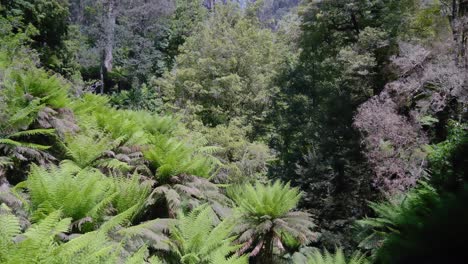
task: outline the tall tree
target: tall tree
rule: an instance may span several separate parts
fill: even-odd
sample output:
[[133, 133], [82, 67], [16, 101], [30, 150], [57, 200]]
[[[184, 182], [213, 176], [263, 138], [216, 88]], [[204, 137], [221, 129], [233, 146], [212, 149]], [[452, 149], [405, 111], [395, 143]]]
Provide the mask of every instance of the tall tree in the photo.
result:
[[166, 14], [172, 13], [173, 7], [172, 1], [162, 0], [153, 0], [149, 1], [141, 0], [132, 1], [128, 0], [119, 1], [113, 0], [101, 0], [97, 1], [81, 0], [73, 0], [71, 7], [72, 21], [79, 25], [82, 34], [85, 38], [87, 45], [82, 48], [79, 54], [79, 61], [84, 69], [83, 74], [85, 78], [100, 78], [102, 82], [100, 89], [101, 93], [109, 91], [111, 87], [124, 79], [129, 83], [135, 78], [142, 82], [154, 72], [153, 66], [161, 63], [162, 59], [158, 58], [159, 48], [158, 38], [161, 34], [162, 21]]
[[275, 87], [271, 85], [279, 65], [286, 61], [286, 48], [269, 29], [261, 29], [255, 18], [245, 17], [238, 6], [229, 4], [219, 6], [197, 29], [181, 48], [181, 53], [177, 58], [174, 70], [166, 73], [155, 85], [169, 106], [182, 111], [193, 114], [207, 126], [216, 126], [222, 124], [228, 124], [231, 120], [240, 119], [243, 125], [254, 125], [264, 118], [270, 102], [271, 95], [275, 93]]
[[[353, 125], [353, 118], [358, 106], [374, 94], [379, 92], [384, 84], [391, 75], [385, 73], [388, 58], [394, 51], [398, 30], [406, 17], [404, 12], [412, 7], [412, 1], [397, 1], [393, 0], [373, 1], [351, 0], [346, 1], [328, 0], [326, 1], [308, 1], [302, 12], [302, 38], [298, 63], [284, 69], [283, 76], [279, 78], [279, 85], [282, 89], [274, 99], [274, 109], [270, 117], [273, 123], [271, 131], [272, 135], [271, 146], [279, 152], [279, 157], [271, 172], [274, 176], [289, 180], [307, 191], [303, 205], [314, 209], [322, 221], [323, 227], [337, 230], [343, 228], [345, 222], [336, 220], [365, 214], [366, 202], [373, 194], [369, 170], [365, 159], [361, 153], [360, 135]], [[324, 241], [331, 237], [324, 236]]]

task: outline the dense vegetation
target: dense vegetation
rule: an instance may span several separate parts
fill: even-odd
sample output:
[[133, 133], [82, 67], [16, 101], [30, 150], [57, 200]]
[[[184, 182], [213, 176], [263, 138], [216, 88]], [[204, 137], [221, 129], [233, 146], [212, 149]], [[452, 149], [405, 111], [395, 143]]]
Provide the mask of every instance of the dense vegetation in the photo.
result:
[[459, 0], [198, 0], [0, 0], [0, 263], [175, 263], [190, 264], [255, 263], [358, 264], [381, 263], [460, 263], [467, 246], [463, 239], [468, 235], [468, 126], [467, 122], [468, 2]]

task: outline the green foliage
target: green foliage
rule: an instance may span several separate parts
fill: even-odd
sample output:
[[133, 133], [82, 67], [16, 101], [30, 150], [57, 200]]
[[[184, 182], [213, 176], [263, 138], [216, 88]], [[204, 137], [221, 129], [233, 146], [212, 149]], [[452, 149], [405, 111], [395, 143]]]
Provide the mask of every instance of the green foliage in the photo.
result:
[[299, 255], [295, 256], [294, 261], [295, 264], [367, 264], [371, 263], [367, 260], [365, 255], [359, 252], [354, 253], [353, 255], [348, 258], [346, 257], [341, 248], [338, 248], [334, 254], [331, 253], [326, 250], [322, 252], [318, 250], [314, 250], [309, 254], [305, 256]]
[[[79, 116], [85, 120], [89, 120], [86, 116], [92, 115], [99, 127], [112, 135], [114, 139], [125, 137], [132, 144], [146, 144], [147, 142], [141, 142], [142, 133], [144, 132], [151, 135], [154, 134], [165, 134], [172, 135], [179, 127], [178, 121], [170, 116], [162, 116], [146, 111], [140, 111], [118, 110], [109, 106], [108, 100], [106, 97], [88, 94], [86, 94], [83, 99], [75, 104], [74, 109], [78, 116]], [[141, 137], [137, 139], [133, 137]]]
[[[143, 245], [134, 252], [126, 252], [124, 248], [124, 244], [113, 240], [111, 231], [134, 214], [135, 207], [134, 207], [121, 214], [112, 218], [98, 230], [75, 237], [71, 236], [67, 238], [68, 242], [61, 241], [56, 238], [61, 237], [68, 237], [65, 233], [69, 231], [71, 220], [70, 218], [61, 219], [61, 211], [54, 211], [42, 220], [28, 228], [23, 234], [19, 228], [19, 223], [17, 218], [8, 212], [0, 214], [0, 223], [2, 223], [2, 228], [0, 228], [0, 244], [5, 247], [0, 248], [0, 260], [4, 263], [84, 263], [82, 264], [94, 263], [98, 264], [123, 262], [128, 263], [145, 263], [148, 252], [146, 246]], [[152, 263], [158, 263], [154, 257]]]
[[468, 198], [468, 189], [466, 188], [458, 192], [452, 194], [437, 196], [424, 201], [424, 195], [422, 199], [424, 203], [410, 211], [403, 211], [399, 218], [396, 228], [397, 232], [390, 233], [377, 253], [376, 262], [385, 264], [390, 263], [428, 263], [432, 264], [444, 262], [455, 263], [462, 259], [466, 245], [462, 238], [468, 235], [466, 224], [468, 220], [468, 211], [466, 208], [466, 201]]
[[[55, 159], [48, 153], [44, 151], [49, 148], [48, 143], [54, 139], [55, 133], [54, 129], [49, 129], [38, 128], [35, 122], [39, 117], [39, 113], [47, 107], [58, 108], [63, 107], [70, 102], [67, 93], [68, 88], [58, 77], [49, 75], [43, 70], [31, 66], [33, 65], [22, 66], [22, 60], [14, 56], [20, 54], [9, 53], [6, 58], [2, 58], [2, 63], [4, 68], [0, 68], [1, 83], [0, 96], [0, 154], [4, 161], [2, 167], [4, 167], [26, 161], [36, 161], [42, 163]], [[20, 53], [24, 48], [20, 46], [16, 49]], [[7, 38], [2, 40], [8, 43], [13, 40]]]
[[414, 16], [410, 18], [409, 29], [407, 33], [405, 34], [407, 38], [413, 38], [417, 37], [423, 40], [430, 41], [438, 40], [446, 35], [449, 28], [449, 20], [442, 15], [443, 10], [443, 4], [439, 1], [432, 1], [432, 3], [427, 3], [419, 7]]
[[248, 137], [251, 127], [243, 127], [239, 120], [233, 120], [227, 125], [219, 125], [215, 127], [206, 127], [197, 122], [191, 123], [193, 131], [200, 133], [206, 141], [206, 145], [218, 147], [211, 155], [215, 157], [221, 161], [214, 174], [214, 180], [225, 183], [236, 183], [253, 182], [257, 180], [264, 181], [267, 173], [267, 165], [273, 158], [271, 151], [266, 145], [260, 142], [251, 142]]
[[[258, 1], [244, 9], [232, 3], [211, 5], [216, 1], [178, 1], [0, 0], [0, 263], [171, 263], [196, 264], [292, 261], [296, 263], [368, 264], [365, 254], [358, 253], [345, 257], [352, 236], [342, 232], [350, 222], [366, 213], [366, 200], [376, 198], [362, 146], [362, 137], [353, 125], [356, 109], [394, 78], [389, 64], [397, 50], [397, 40], [423, 38], [422, 42], [444, 39], [449, 25], [440, 3], [420, 3], [414, 0], [391, 0], [307, 1], [286, 20], [278, 23], [279, 8], [295, 5], [298, 0]], [[436, 80], [419, 97], [430, 96], [431, 107], [404, 98], [402, 113], [442, 141], [430, 146], [428, 160], [432, 186], [424, 183], [408, 193], [387, 202], [370, 204], [375, 214], [358, 222], [360, 247], [371, 252], [376, 263], [446, 263], [464, 253], [466, 246], [456, 238], [466, 237], [467, 210], [466, 171], [467, 128], [462, 110], [464, 95], [457, 89], [463, 78], [451, 77], [460, 65], [439, 73], [438, 56], [428, 52], [425, 63], [411, 68], [420, 79]], [[114, 70], [103, 74], [106, 90], [120, 89], [111, 97], [90, 94], [97, 84], [86, 87], [77, 73], [73, 83], [39, 66], [70, 76], [76, 67], [75, 58], [79, 58], [84, 78], [100, 78], [99, 64], [105, 44], [112, 48]], [[317, 214], [321, 232], [339, 241], [318, 240], [324, 251], [310, 250], [307, 244], [318, 241], [311, 215], [305, 211], [296, 211], [300, 204]], [[376, 143], [387, 158], [399, 151], [394, 142], [385, 138]], [[459, 113], [458, 122], [450, 121], [447, 136], [443, 124], [454, 115]], [[266, 183], [267, 167], [273, 162], [271, 177], [277, 182]], [[331, 253], [324, 249], [333, 244], [344, 246]], [[278, 179], [289, 180], [305, 192], [282, 183]], [[413, 115], [416, 107], [428, 108], [422, 115]], [[392, 92], [398, 93], [414, 83], [408, 78], [405, 86]], [[12, 187], [24, 174], [24, 181]], [[76, 97], [70, 96], [71, 85]], [[430, 69], [418, 71], [427, 64]], [[268, 24], [279, 31], [267, 29]], [[111, 16], [116, 16], [115, 28]]]
[[298, 189], [290, 187], [289, 183], [285, 184], [278, 181], [273, 184], [269, 184], [265, 185], [260, 183], [253, 184], [247, 184], [228, 189], [229, 195], [237, 205], [237, 226], [234, 232], [239, 235], [238, 241], [242, 243], [247, 242], [240, 252], [244, 252], [250, 249], [254, 256], [260, 253], [264, 262], [271, 261], [273, 250], [273, 243], [283, 250], [283, 233], [287, 233], [301, 244], [305, 245], [316, 239], [316, 234], [311, 231], [314, 225], [309, 214], [304, 212], [294, 211], [300, 199], [301, 195]]
[[144, 152], [145, 158], [149, 160], [152, 166], [157, 169], [156, 176], [163, 181], [171, 176], [175, 176], [183, 173], [208, 178], [213, 168], [212, 160], [202, 154], [196, 153], [197, 149], [186, 144], [186, 143], [175, 138], [169, 138], [162, 136], [156, 136], [151, 139], [151, 148]]
[[244, 214], [259, 218], [266, 215], [274, 219], [275, 218], [283, 216], [296, 207], [300, 199], [301, 195], [298, 189], [290, 187], [289, 183], [284, 185], [280, 181], [276, 181], [274, 184], [268, 185], [257, 183], [255, 185], [247, 184], [237, 188], [235, 188], [230, 191], [230, 195], [239, 207], [239, 210]]
[[111, 103], [117, 107], [126, 109], [154, 111], [162, 108], [162, 101], [159, 97], [157, 92], [153, 89], [149, 89], [147, 85], [144, 84], [140, 87], [134, 87], [129, 90], [124, 90], [118, 93], [112, 94], [111, 99]]
[[431, 186], [426, 183], [421, 183], [420, 186], [412, 190], [408, 194], [395, 197], [390, 201], [379, 203], [371, 203], [370, 206], [378, 216], [371, 218], [365, 218], [356, 222], [358, 227], [359, 233], [360, 247], [367, 250], [374, 250], [381, 246], [391, 234], [399, 233], [410, 226], [416, 225], [426, 216], [430, 214], [430, 210], [439, 202], [439, 197], [437, 193]]
[[448, 134], [446, 140], [434, 145], [429, 146], [429, 154], [428, 156], [430, 173], [432, 174], [431, 180], [437, 188], [447, 191], [454, 191], [463, 188], [463, 184], [467, 182], [468, 180], [466, 172], [467, 170], [466, 150], [468, 145], [468, 127], [466, 123], [461, 123], [454, 121], [449, 121], [448, 126]]
[[209, 126], [215, 126], [221, 124], [228, 124], [230, 120], [240, 116], [244, 124], [257, 123], [264, 118], [271, 97], [274, 92], [274, 88], [271, 83], [277, 68], [284, 60], [283, 52], [284, 48], [275, 38], [270, 30], [261, 29], [257, 22], [244, 17], [238, 8], [233, 5], [218, 5], [207, 20], [203, 22], [193, 35], [189, 37], [181, 48], [181, 54], [177, 56], [175, 70], [167, 73], [151, 85], [161, 91], [164, 101], [168, 103], [166, 108], [187, 113], [191, 116]]
[[197, 0], [193, 1], [189, 0], [176, 0], [176, 8], [175, 10], [169, 19], [170, 34], [168, 44], [166, 51], [170, 60], [172, 65], [174, 58], [180, 53], [179, 47], [184, 44], [186, 39], [196, 30], [200, 23], [202, 23], [204, 19], [207, 15], [207, 11], [202, 5], [203, 0]]
[[8, 256], [9, 251], [14, 245], [13, 237], [21, 233], [21, 227], [19, 221], [15, 216], [10, 213], [11, 209], [6, 206], [5, 204], [1, 204], [0, 211], [0, 227], [1, 225], [0, 232], [0, 261], [4, 262]]
[[43, 64], [52, 69], [58, 72], [70, 73], [65, 69], [73, 66], [73, 56], [70, 56], [69, 42], [68, 38], [69, 18], [68, 1], [58, 0], [21, 0], [15, 1], [1, 0], [2, 8], [0, 12], [4, 17], [16, 17], [15, 23], [12, 24], [15, 31], [35, 31], [31, 37], [33, 41], [31, 46], [38, 51]]
[[229, 213], [229, 209], [232, 205], [231, 200], [226, 197], [222, 192], [220, 188], [206, 179], [190, 175], [177, 175], [164, 180], [166, 181], [159, 186], [155, 187], [148, 202], [149, 205], [160, 204], [161, 199], [165, 203], [165, 207], [167, 207], [169, 216], [173, 217], [181, 213], [192, 209], [204, 203], [209, 203], [219, 216], [226, 217]]
[[[357, 0], [343, 1], [333, 0], [331, 1], [304, 1], [304, 6], [299, 8], [301, 34], [296, 56], [297, 60], [283, 66], [275, 81], [276, 86], [281, 87], [272, 100], [272, 106], [267, 119], [267, 135], [269, 146], [277, 152], [278, 156], [270, 168], [271, 177], [289, 181], [294, 185], [300, 187], [305, 193], [302, 205], [307, 208], [313, 208], [320, 220], [321, 227], [335, 234], [347, 232], [349, 225], [340, 224], [341, 220], [362, 217], [366, 212], [366, 200], [374, 199], [376, 194], [370, 181], [371, 175], [368, 164], [363, 155], [362, 138], [353, 125], [357, 108], [375, 94], [379, 93], [386, 82], [393, 77], [388, 70], [388, 60], [395, 52], [396, 43], [406, 24], [413, 8], [413, 0], [393, 0], [375, 1]], [[344, 235], [344, 240], [352, 237]], [[336, 242], [330, 242], [331, 246]]]
[[234, 253], [239, 247], [232, 244], [234, 237], [230, 236], [232, 228], [232, 224], [225, 221], [220, 223], [216, 224], [216, 218], [214, 213], [210, 207], [205, 205], [198, 207], [188, 214], [179, 216], [177, 223], [171, 230], [171, 237], [173, 241], [171, 244], [171, 250], [176, 254], [178, 263], [187, 264], [202, 264], [215, 263], [226, 264], [231, 263], [233, 264], [248, 263], [247, 255], [239, 257]]
[[70, 101], [68, 98], [68, 89], [67, 84], [56, 76], [50, 76], [45, 71], [38, 69], [32, 69], [25, 72], [15, 72], [12, 76], [13, 85], [15, 85], [16, 93], [21, 93], [39, 99], [40, 103], [55, 108], [61, 108], [69, 105]]
[[[67, 166], [57, 167], [53, 167], [48, 170], [37, 166], [33, 166], [30, 174], [24, 184], [30, 194], [34, 219], [41, 219], [48, 215], [51, 211], [61, 209], [66, 217], [70, 217], [74, 220], [80, 220], [86, 217], [91, 217], [93, 222], [98, 223], [102, 220], [105, 213], [105, 209], [110, 205], [116, 194], [113, 188], [111, 179], [106, 177], [98, 171], [92, 169], [82, 170], [75, 174]], [[78, 202], [75, 197], [81, 197]]]
[[93, 225], [85, 225], [84, 229], [91, 229], [102, 222], [113, 206], [118, 213], [126, 211], [129, 208], [136, 206], [140, 209], [149, 192], [148, 186], [139, 185], [137, 175], [132, 179], [115, 179], [107, 177], [97, 170], [90, 168], [78, 170], [63, 164], [61, 167], [53, 167], [47, 169], [36, 166], [32, 167], [31, 172], [28, 178], [21, 186], [26, 188], [30, 195], [32, 209], [33, 215], [33, 219], [42, 219], [52, 212], [60, 209], [66, 217], [70, 217], [75, 221], [80, 223], [77, 229], [81, 229], [81, 221], [93, 223]]
[[[24, 46], [31, 41], [30, 37], [38, 32], [33, 26], [29, 26], [25, 28], [16, 32], [14, 30], [14, 25], [17, 24], [20, 17], [13, 15], [11, 16], [0, 16], [0, 28], [2, 29], [0, 32], [0, 39], [2, 40], [0, 46], [0, 69], [5, 69], [10, 63], [16, 59], [20, 59], [23, 65], [28, 65], [35, 62], [35, 54], [31, 52], [32, 51]], [[0, 11], [1, 13], [4, 7], [0, 6]]]
[[170, 250], [169, 244], [169, 239], [167, 235], [170, 227], [173, 225], [176, 220], [174, 219], [158, 219], [160, 218], [148, 221], [135, 225], [121, 229], [119, 229], [116, 233], [127, 240], [132, 244], [137, 246], [142, 245], [147, 245], [154, 250], [158, 250], [166, 252]]
[[73, 164], [79, 168], [83, 169], [96, 166], [98, 163], [100, 158], [102, 158], [105, 151], [112, 150], [115, 146], [115, 144], [110, 137], [108, 137], [103, 133], [99, 131], [93, 131], [87, 130], [86, 134], [82, 133], [72, 136], [67, 136], [65, 143], [65, 147], [67, 155], [70, 159], [63, 161], [70, 165]]
[[2, 263], [24, 263], [46, 262], [52, 260], [52, 256], [51, 252], [56, 246], [55, 237], [60, 233], [68, 231], [71, 220], [70, 218], [62, 219], [60, 211], [54, 211], [40, 222], [32, 226], [23, 234], [20, 242], [14, 242], [14, 238], [21, 233], [19, 226], [19, 222], [17, 218], [11, 214], [0, 214], [0, 222], [4, 223], [1, 229], [2, 236], [0, 237], [2, 245], [7, 246], [2, 248], [0, 256]]
[[[212, 160], [198, 152], [198, 146], [192, 146], [187, 140], [183, 139], [184, 135], [181, 127], [176, 120], [168, 116], [161, 116], [144, 111], [118, 110], [109, 106], [106, 98], [94, 95], [85, 95], [83, 99], [74, 103], [73, 108], [81, 123], [86, 124], [91, 127], [91, 135], [87, 137], [80, 135], [70, 140], [72, 144], [74, 139], [77, 144], [73, 144], [79, 152], [88, 157], [84, 160], [85, 165], [103, 156], [103, 151], [125, 152], [124, 149], [131, 153], [125, 153], [129, 160], [132, 153], [137, 154], [142, 152], [152, 168], [156, 171], [157, 177], [162, 179], [184, 173], [207, 177], [212, 170]], [[101, 161], [103, 166], [115, 165], [117, 169], [125, 171], [131, 169], [129, 165], [114, 158]], [[101, 129], [103, 131], [92, 131], [93, 127]], [[140, 162], [140, 169], [147, 170]], [[106, 132], [109, 136], [101, 132]]]
[[136, 206], [137, 208], [137, 213], [141, 212], [149, 195], [151, 191], [151, 184], [148, 182], [141, 182], [140, 176], [136, 174], [131, 177], [132, 178], [120, 177], [114, 180], [116, 186], [116, 190], [118, 194], [113, 202], [114, 209], [118, 212], [123, 212], [129, 208]]

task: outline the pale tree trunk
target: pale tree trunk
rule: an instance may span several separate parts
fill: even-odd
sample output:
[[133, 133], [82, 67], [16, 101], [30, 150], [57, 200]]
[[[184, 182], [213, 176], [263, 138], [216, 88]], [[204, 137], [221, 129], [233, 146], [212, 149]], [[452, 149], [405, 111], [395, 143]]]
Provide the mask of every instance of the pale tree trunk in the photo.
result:
[[104, 83], [107, 73], [112, 71], [113, 63], [113, 50], [114, 40], [116, 21], [116, 0], [107, 0], [106, 5], [106, 13], [104, 29], [105, 38], [105, 42], [103, 52], [103, 61], [101, 67], [101, 82], [102, 80], [101, 93], [105, 92], [104, 91]]

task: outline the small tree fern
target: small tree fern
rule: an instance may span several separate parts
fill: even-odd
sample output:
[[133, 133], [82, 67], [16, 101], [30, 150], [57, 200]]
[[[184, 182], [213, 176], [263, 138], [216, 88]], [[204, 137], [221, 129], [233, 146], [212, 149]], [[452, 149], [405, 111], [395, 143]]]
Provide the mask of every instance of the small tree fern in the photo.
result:
[[240, 252], [250, 251], [251, 256], [255, 256], [259, 253], [263, 263], [271, 263], [273, 256], [273, 247], [276, 245], [280, 250], [284, 248], [283, 243], [283, 233], [287, 233], [301, 244], [305, 245], [316, 239], [316, 234], [311, 230], [314, 226], [311, 218], [308, 213], [297, 211], [293, 211], [296, 207], [301, 196], [299, 190], [295, 188], [291, 188], [289, 184], [283, 184], [278, 181], [273, 184], [262, 184], [257, 182], [255, 185], [249, 184], [232, 188], [228, 190], [230, 196], [238, 206], [236, 210], [237, 214], [237, 225], [233, 232], [238, 234], [237, 242], [245, 243]]
[[209, 206], [205, 205], [197, 208], [187, 215], [180, 215], [176, 224], [171, 229], [171, 249], [175, 254], [178, 263], [185, 264], [208, 264], [212, 263], [223, 264], [239, 264], [243, 263], [247, 264], [248, 260], [247, 256], [238, 256], [234, 253], [240, 246], [233, 245], [234, 237], [230, 236], [232, 228], [232, 224], [225, 221], [216, 225], [216, 218], [212, 210]]

